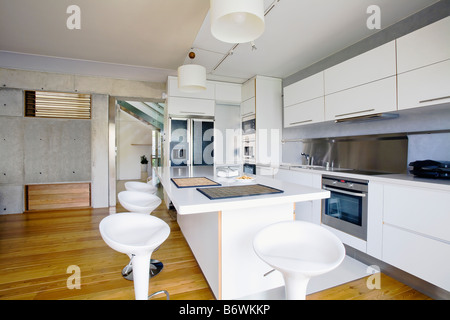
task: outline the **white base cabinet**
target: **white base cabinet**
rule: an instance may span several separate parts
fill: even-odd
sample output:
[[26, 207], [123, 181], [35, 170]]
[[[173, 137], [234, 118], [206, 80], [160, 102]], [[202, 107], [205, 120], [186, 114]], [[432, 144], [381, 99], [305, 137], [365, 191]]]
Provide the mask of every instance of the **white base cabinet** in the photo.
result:
[[382, 260], [409, 273], [444, 289], [450, 291], [450, 211], [450, 191], [388, 184], [384, 184], [384, 191]]
[[450, 292], [450, 245], [446, 243], [422, 236], [397, 227], [385, 224], [383, 227], [383, 261], [446, 290]]

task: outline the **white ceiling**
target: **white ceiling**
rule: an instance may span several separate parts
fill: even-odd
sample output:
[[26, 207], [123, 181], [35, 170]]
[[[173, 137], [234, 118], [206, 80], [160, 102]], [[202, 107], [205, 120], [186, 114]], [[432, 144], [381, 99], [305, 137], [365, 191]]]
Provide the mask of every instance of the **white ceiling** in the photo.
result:
[[[257, 51], [252, 51], [249, 43], [239, 45], [232, 56], [228, 56], [214, 72], [213, 69], [232, 48], [234, 44], [223, 43], [212, 37], [209, 27], [209, 0], [18, 0], [0, 0], [0, 67], [116, 77], [129, 79], [165, 82], [168, 75], [176, 75], [176, 70], [179, 65], [190, 62], [187, 55], [192, 47], [197, 56], [193, 63], [202, 64], [208, 69], [208, 79], [242, 82], [256, 74], [284, 78], [313, 64], [377, 32], [367, 28], [366, 22], [370, 15], [366, 11], [370, 5], [378, 5], [381, 9], [381, 27], [385, 28], [437, 2], [433, 0], [280, 0], [266, 18], [266, 29], [263, 35], [255, 41]], [[66, 10], [71, 3], [81, 7], [81, 30], [69, 30], [66, 26], [67, 15]], [[265, 8], [269, 7], [275, 1], [265, 0]]]

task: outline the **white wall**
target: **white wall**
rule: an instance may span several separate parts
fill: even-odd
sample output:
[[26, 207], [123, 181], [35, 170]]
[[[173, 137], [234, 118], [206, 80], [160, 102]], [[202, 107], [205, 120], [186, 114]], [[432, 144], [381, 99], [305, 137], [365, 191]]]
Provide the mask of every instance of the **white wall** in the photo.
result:
[[152, 131], [151, 127], [145, 124], [121, 110], [119, 110], [116, 120], [117, 146], [117, 180], [136, 180], [141, 179], [141, 175], [140, 156], [145, 155], [150, 162], [151, 157]]

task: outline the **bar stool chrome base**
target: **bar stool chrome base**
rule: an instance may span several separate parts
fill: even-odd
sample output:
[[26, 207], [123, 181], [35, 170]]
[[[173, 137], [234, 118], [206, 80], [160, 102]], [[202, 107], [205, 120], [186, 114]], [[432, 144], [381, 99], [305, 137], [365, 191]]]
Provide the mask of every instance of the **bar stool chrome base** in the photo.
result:
[[[157, 275], [161, 272], [163, 268], [163, 264], [161, 261], [154, 259], [150, 259], [150, 263], [149, 274], [150, 278], [151, 278]], [[122, 273], [123, 278], [130, 281], [133, 281], [133, 272], [132, 261], [131, 259], [129, 264], [123, 268]]]
[[169, 293], [165, 290], [161, 290], [156, 292], [148, 296], [148, 299], [152, 298], [154, 296], [162, 293], [166, 294], [166, 300], [170, 300], [170, 298]]

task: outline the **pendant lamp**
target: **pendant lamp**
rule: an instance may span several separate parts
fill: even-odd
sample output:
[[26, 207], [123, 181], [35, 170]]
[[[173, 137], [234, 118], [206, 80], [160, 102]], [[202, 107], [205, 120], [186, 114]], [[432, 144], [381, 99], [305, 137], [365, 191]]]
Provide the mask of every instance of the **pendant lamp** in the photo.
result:
[[[193, 93], [202, 91], [206, 89], [206, 68], [200, 65], [192, 64], [189, 64], [178, 67], [178, 86], [179, 90], [188, 93]], [[195, 53], [190, 52], [189, 57], [194, 60], [195, 57]]]
[[261, 36], [265, 29], [264, 14], [264, 0], [210, 0], [210, 10], [211, 32], [214, 37], [221, 41], [229, 43], [243, 43], [250, 42]]

